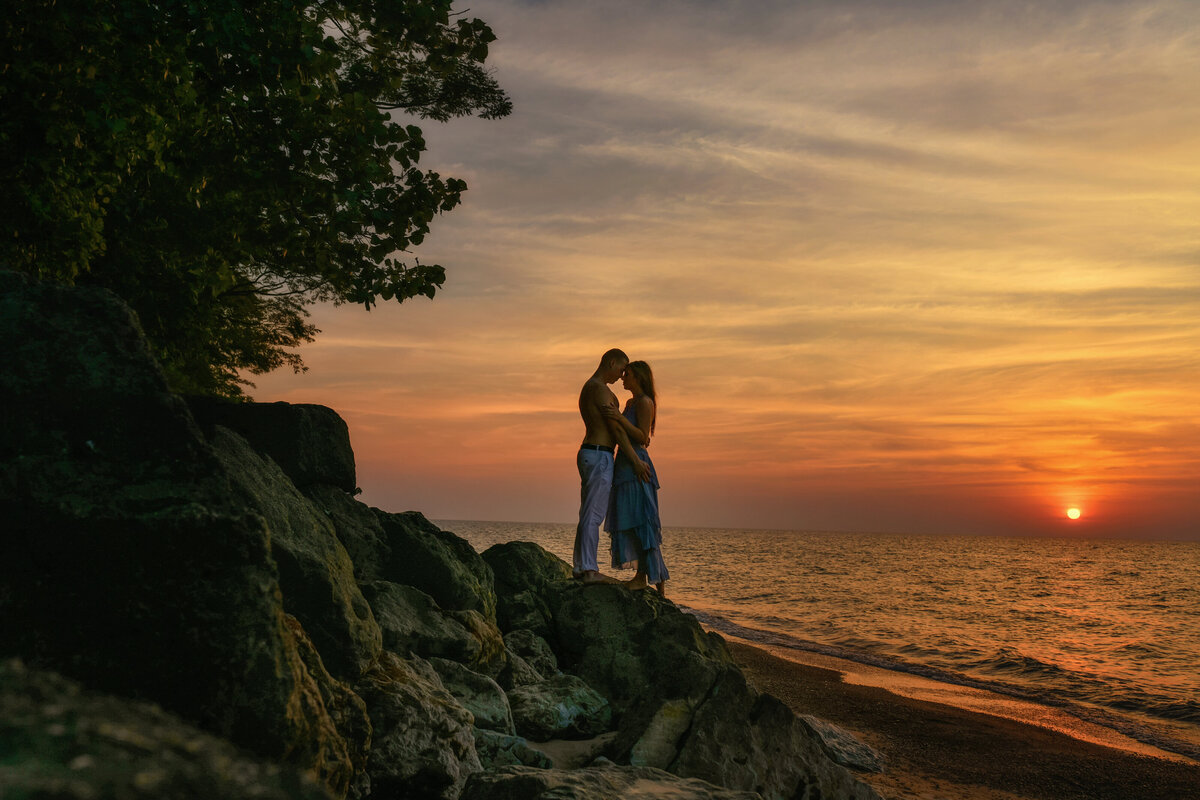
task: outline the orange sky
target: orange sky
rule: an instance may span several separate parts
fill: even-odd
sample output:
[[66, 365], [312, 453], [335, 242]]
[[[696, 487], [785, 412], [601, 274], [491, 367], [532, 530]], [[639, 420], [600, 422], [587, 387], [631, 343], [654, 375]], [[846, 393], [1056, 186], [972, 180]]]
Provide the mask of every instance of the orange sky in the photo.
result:
[[[332, 405], [350, 422], [365, 500], [388, 510], [418, 509], [433, 518], [570, 521], [579, 501], [573, 454], [583, 431], [573, 404], [602, 351], [615, 345], [652, 364], [660, 388], [660, 422], [654, 446], [665, 525], [982, 533], [1046, 533], [1200, 538], [1200, 94], [1200, 4], [1189, 2], [988, 3], [864, 2], [709, 4], [556, 3], [482, 2], [469, 7], [499, 33], [490, 62], [517, 105], [509, 120], [426, 123], [427, 167], [468, 180], [464, 205], [438, 221], [418, 257], [448, 267], [448, 283], [437, 299], [378, 308], [317, 308], [313, 318], [325, 333], [302, 351], [310, 372], [260, 377], [255, 398]], [[1064, 518], [1072, 504], [1084, 512], [1077, 523]]]

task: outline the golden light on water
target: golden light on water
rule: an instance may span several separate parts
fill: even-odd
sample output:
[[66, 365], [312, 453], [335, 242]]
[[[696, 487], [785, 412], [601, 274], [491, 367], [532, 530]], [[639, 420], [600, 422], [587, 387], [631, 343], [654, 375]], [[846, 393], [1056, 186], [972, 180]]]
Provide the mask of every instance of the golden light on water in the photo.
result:
[[1081, 509], [1074, 507], [1067, 509], [1066, 516], [1072, 520], [1078, 520], [1081, 516]]

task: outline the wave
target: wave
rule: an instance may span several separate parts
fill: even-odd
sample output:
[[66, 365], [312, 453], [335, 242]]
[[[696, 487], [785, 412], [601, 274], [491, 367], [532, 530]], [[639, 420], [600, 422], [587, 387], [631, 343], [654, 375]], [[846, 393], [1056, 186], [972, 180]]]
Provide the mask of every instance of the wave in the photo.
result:
[[[1160, 749], [1200, 760], [1200, 745], [1176, 739], [1150, 727], [1144, 721], [1126, 716], [1122, 712], [1173, 722], [1200, 724], [1200, 703], [1162, 698], [1128, 687], [1117, 688], [1091, 677], [1079, 675], [1007, 648], [974, 663], [989, 666], [1000, 676], [1053, 681], [1057, 686], [1021, 686], [1002, 680], [990, 680], [951, 669], [904, 661], [893, 657], [841, 645], [816, 642], [773, 631], [762, 630], [737, 623], [714, 612], [680, 606], [708, 628], [751, 643], [829, 656], [898, 673], [914, 675], [943, 683], [978, 689], [1029, 702], [1052, 707], [1088, 722], [1109, 728], [1133, 739]], [[907, 647], [914, 655], [919, 648]]]

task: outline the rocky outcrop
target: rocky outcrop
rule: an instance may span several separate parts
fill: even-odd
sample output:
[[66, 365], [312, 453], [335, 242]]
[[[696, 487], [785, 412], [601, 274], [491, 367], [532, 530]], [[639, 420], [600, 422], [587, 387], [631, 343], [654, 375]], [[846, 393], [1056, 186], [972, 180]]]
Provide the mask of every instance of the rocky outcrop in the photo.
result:
[[392, 554], [382, 573], [387, 580], [420, 588], [435, 599], [441, 608], [449, 610], [474, 610], [490, 621], [495, 621], [496, 605], [492, 571], [466, 540], [438, 528], [418, 512], [388, 513], [375, 509], [376, 514]]
[[660, 770], [644, 767], [623, 767], [608, 765], [576, 770], [533, 769], [528, 767], [509, 767], [473, 776], [462, 795], [462, 800], [547, 800], [660, 800], [665, 797], [674, 800], [761, 800], [760, 795], [750, 792], [730, 790], [699, 780], [682, 778]]
[[102, 691], [153, 701], [257, 753], [316, 769], [309, 734], [322, 728], [321, 709], [308, 702], [306, 673], [286, 626], [267, 527], [260, 516], [232, 501], [229, 477], [179, 398], [169, 392], [130, 311], [106, 293], [40, 285], [0, 273], [0, 392], [7, 406], [0, 432], [0, 514], [6, 529], [0, 548], [0, 655], [19, 656], [32, 666], [60, 671]]
[[265, 518], [270, 534], [271, 551], [277, 566], [285, 610], [299, 619], [312, 638], [327, 668], [342, 680], [355, 681], [382, 651], [382, 635], [371, 609], [355, 581], [352, 561], [333, 531], [332, 523], [299, 491], [272, 459], [259, 454], [239, 435], [217, 425], [208, 438], [230, 478], [236, 500]]
[[154, 705], [83, 690], [78, 684], [52, 673], [35, 671], [14, 660], [0, 664], [0, 796], [16, 798], [54, 798], [58, 800], [94, 800], [99, 797], [141, 800], [330, 800], [328, 790], [296, 769], [253, 759], [221, 738], [205, 732]]
[[507, 693], [516, 730], [520, 735], [536, 741], [565, 738], [570, 739], [589, 738], [609, 730], [612, 715], [608, 701], [577, 676], [561, 674], [538, 683], [515, 687]]
[[[577, 584], [562, 561], [533, 544], [514, 542], [477, 554], [467, 542], [413, 512], [390, 514], [354, 501], [353, 457], [344, 423], [328, 408], [183, 400], [169, 392], [129, 310], [108, 294], [43, 286], [0, 272], [0, 393], [8, 407], [0, 422], [0, 655], [24, 662], [0, 671], [0, 790], [33, 797], [190, 797], [189, 779], [208, 796], [398, 798], [519, 797], [671, 797], [868, 798], [874, 795], [826, 755], [847, 748], [746, 683], [719, 638], [655, 593]], [[42, 698], [40, 708], [16, 701], [20, 691]], [[561, 766], [593, 766], [576, 771], [550, 770], [551, 757]]]
[[414, 797], [452, 800], [457, 797], [468, 775], [481, 769], [472, 733], [473, 718], [443, 687], [437, 674], [428, 663], [419, 658], [407, 659], [385, 652], [355, 688], [367, 705], [375, 732], [367, 767], [373, 793], [381, 797]]
[[197, 422], [209, 427], [219, 425], [236, 432], [249, 441], [255, 450], [267, 456], [281, 468], [295, 486], [304, 489], [318, 485], [331, 486], [349, 494], [356, 491], [355, 463], [347, 425], [337, 413], [327, 407], [309, 404], [271, 403], [240, 403], [211, 398], [191, 397], [188, 403]]

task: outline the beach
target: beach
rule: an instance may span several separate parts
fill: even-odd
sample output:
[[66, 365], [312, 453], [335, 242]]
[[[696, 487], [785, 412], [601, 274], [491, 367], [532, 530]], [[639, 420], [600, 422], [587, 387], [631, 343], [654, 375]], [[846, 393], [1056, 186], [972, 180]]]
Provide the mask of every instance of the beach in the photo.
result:
[[[1156, 757], [1135, 752], [1140, 743], [1128, 741], [1128, 747], [1100, 744], [1036, 724], [901, 695], [886, 688], [849, 682], [843, 678], [861, 671], [861, 665], [821, 657], [822, 666], [779, 656], [765, 648], [727, 639], [735, 659], [758, 689], [777, 696], [797, 713], [813, 715], [848, 730], [883, 756], [887, 765], [884, 773], [861, 775], [889, 800], [1192, 800], [1200, 797], [1200, 763], [1179, 758]], [[815, 663], [807, 653], [799, 657]]]

